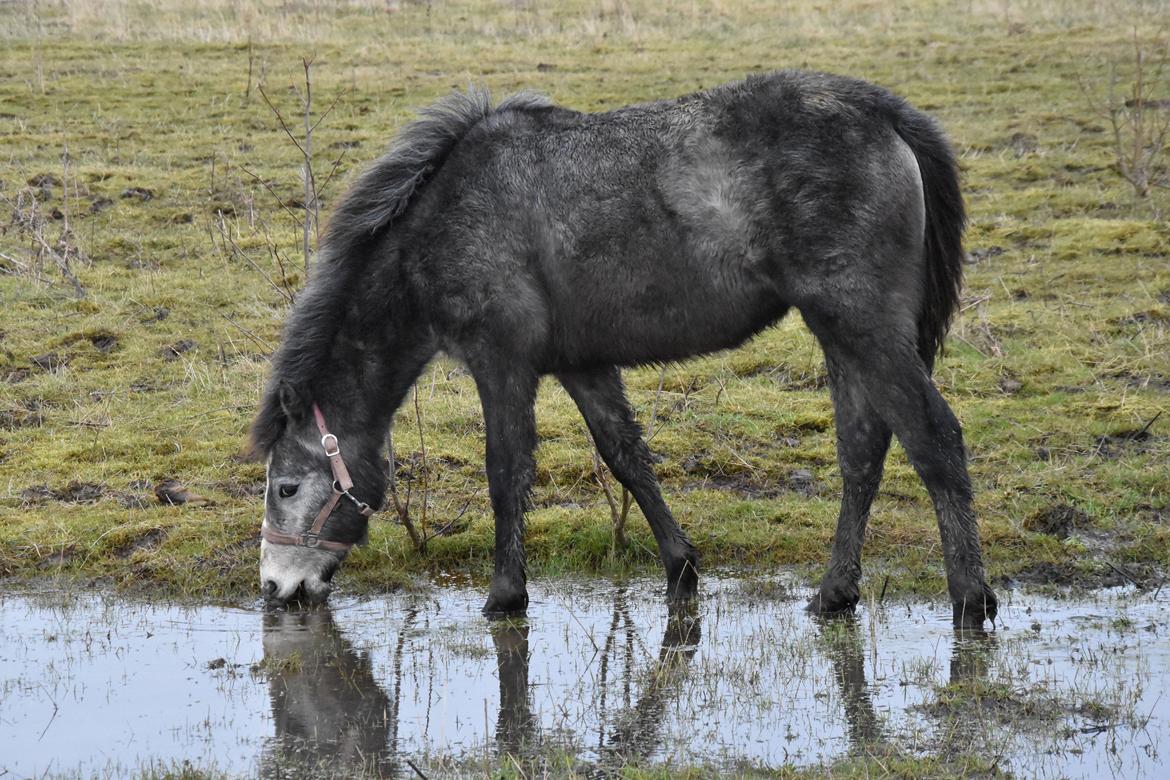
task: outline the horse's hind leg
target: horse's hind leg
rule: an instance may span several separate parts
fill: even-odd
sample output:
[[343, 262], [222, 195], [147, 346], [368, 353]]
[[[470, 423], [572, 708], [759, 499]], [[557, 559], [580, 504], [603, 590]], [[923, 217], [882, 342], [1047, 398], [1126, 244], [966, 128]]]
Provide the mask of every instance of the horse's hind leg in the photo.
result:
[[996, 597], [986, 583], [961, 426], [932, 381], [915, 347], [915, 335], [881, 323], [847, 324], [854, 317], [818, 317], [804, 311], [805, 317], [827, 353], [844, 365], [846, 373], [856, 376], [865, 392], [866, 399], [896, 435], [931, 496], [936, 511], [956, 627], [981, 627], [984, 619], [994, 619], [997, 609]]
[[489, 615], [500, 615], [525, 611], [528, 603], [526, 587], [526, 561], [524, 547], [524, 518], [535, 470], [534, 451], [537, 441], [534, 408], [538, 376], [517, 362], [488, 359], [469, 363], [479, 391], [486, 427], [486, 468], [495, 522], [495, 565], [488, 598], [482, 612]]
[[698, 574], [698, 553], [665, 504], [653, 469], [651, 456], [625, 395], [618, 369], [610, 367], [594, 371], [559, 374], [558, 377], [579, 408], [603, 458], [618, 480], [631, 492], [651, 526], [667, 576], [668, 600], [675, 601], [693, 598], [697, 594]]
[[859, 377], [847, 370], [841, 361], [830, 357], [827, 361], [832, 399], [834, 404], [838, 462], [843, 478], [843, 494], [830, 562], [817, 593], [808, 604], [809, 611], [819, 614], [833, 614], [851, 611], [859, 600], [859, 582], [861, 574], [861, 554], [870, 508], [882, 477], [884, 460], [888, 451], [891, 434], [889, 427], [867, 401], [864, 387]]

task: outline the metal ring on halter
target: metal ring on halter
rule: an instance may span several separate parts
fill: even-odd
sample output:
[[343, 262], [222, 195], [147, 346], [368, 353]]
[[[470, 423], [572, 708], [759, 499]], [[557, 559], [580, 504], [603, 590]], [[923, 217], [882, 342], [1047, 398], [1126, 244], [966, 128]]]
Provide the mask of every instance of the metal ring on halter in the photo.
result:
[[[327, 433], [321, 437], [321, 443], [325, 451], [326, 457], [333, 457], [340, 454], [339, 441], [335, 434]], [[333, 447], [330, 451], [330, 446], [327, 442], [328, 438], [333, 440]]]

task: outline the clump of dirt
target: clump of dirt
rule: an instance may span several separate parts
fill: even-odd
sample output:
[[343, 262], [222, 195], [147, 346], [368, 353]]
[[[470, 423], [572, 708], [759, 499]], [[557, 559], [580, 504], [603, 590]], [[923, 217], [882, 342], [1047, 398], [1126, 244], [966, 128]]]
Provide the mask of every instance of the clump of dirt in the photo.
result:
[[1147, 450], [1155, 437], [1151, 434], [1148, 425], [1141, 429], [1123, 430], [1110, 434], [1097, 437], [1091, 454], [1110, 459], [1117, 459], [1133, 452], [1141, 452]]
[[167, 536], [167, 531], [161, 528], [153, 528], [141, 535], [119, 546], [114, 552], [117, 557], [123, 559], [130, 558], [136, 551], [155, 549]]
[[256, 498], [264, 495], [266, 485], [265, 481], [246, 482], [230, 481], [222, 481], [212, 486], [217, 490], [222, 492], [234, 498]]
[[67, 357], [58, 354], [54, 352], [31, 357], [30, 362], [37, 367], [47, 372], [54, 373], [58, 371], [68, 363]]
[[162, 321], [168, 318], [170, 314], [170, 310], [164, 306], [155, 306], [151, 311], [150, 315], [140, 320], [143, 324], [148, 324]]
[[194, 340], [188, 339], [184, 339], [174, 343], [163, 347], [160, 353], [163, 358], [169, 361], [173, 361], [178, 359], [185, 353], [197, 348], [198, 344]]
[[1075, 529], [1087, 527], [1090, 523], [1090, 519], [1086, 513], [1068, 504], [1054, 504], [1035, 513], [1026, 518], [1023, 523], [1024, 529], [1032, 532], [1048, 534], [1059, 539], [1068, 538]]
[[995, 246], [983, 248], [974, 248], [968, 251], [965, 259], [968, 264], [977, 264], [985, 260], [1002, 255], [1005, 251], [1002, 247]]
[[1019, 571], [1012, 579], [1015, 583], [1026, 584], [1044, 584], [1053, 585], [1090, 587], [1096, 584], [1096, 579], [1071, 566], [1042, 562]]
[[151, 200], [155, 197], [154, 192], [147, 188], [135, 186], [123, 190], [120, 196], [123, 199], [136, 199], [143, 202]]
[[27, 505], [39, 503], [49, 500], [53, 500], [65, 503], [94, 503], [106, 495], [107, 491], [105, 485], [76, 481], [72, 481], [63, 489], [54, 489], [47, 485], [34, 485], [23, 490], [20, 495], [22, 502]]
[[160, 482], [153, 490], [160, 503], [170, 506], [189, 504], [195, 506], [213, 506], [215, 502], [205, 497], [190, 491], [177, 480], [169, 477]]
[[149, 503], [145, 497], [136, 494], [124, 492], [116, 492], [111, 494], [118, 504], [127, 509], [146, 509]]
[[1016, 132], [1008, 140], [1005, 146], [1011, 149], [1017, 158], [1025, 156], [1034, 152], [1038, 149], [1039, 143], [1038, 138], [1032, 134], [1020, 132]]
[[804, 469], [796, 469], [789, 473], [783, 480], [775, 479], [745, 471], [728, 473], [718, 469], [705, 473], [703, 455], [695, 455], [686, 459], [682, 465], [686, 473], [700, 478], [699, 482], [690, 484], [685, 489], [695, 490], [702, 489], [712, 489], [729, 492], [751, 499], [770, 499], [794, 492], [806, 498], [821, 495], [826, 489], [825, 485], [817, 480], [811, 471]]
[[811, 498], [823, 492], [823, 485], [817, 481], [811, 472], [805, 469], [796, 469], [788, 475], [787, 484], [788, 488], [806, 498]]
[[118, 338], [112, 334], [103, 332], [90, 335], [89, 340], [94, 347], [102, 354], [108, 354], [116, 348], [119, 342]]
[[1005, 395], [1014, 395], [1020, 392], [1023, 386], [1022, 382], [1010, 372], [1006, 372], [999, 378], [998, 387], [1001, 393]]
[[0, 410], [0, 429], [9, 430], [15, 430], [21, 428], [40, 427], [44, 422], [44, 416], [37, 401], [25, 402], [23, 406]]
[[75, 557], [75, 547], [72, 545], [68, 545], [59, 550], [51, 552], [42, 557], [37, 563], [37, 567], [42, 570], [54, 567], [60, 567], [70, 562]]
[[45, 173], [32, 176], [27, 182], [28, 186], [39, 189], [38, 197], [40, 201], [50, 200], [53, 196], [53, 189], [61, 186], [61, 181], [56, 175]]

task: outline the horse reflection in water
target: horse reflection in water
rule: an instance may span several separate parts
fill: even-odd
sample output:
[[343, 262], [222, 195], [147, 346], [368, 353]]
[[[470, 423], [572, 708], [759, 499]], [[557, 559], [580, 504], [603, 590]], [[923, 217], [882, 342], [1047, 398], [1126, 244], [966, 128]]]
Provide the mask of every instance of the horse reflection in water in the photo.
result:
[[[261, 776], [365, 777], [414, 776], [406, 755], [426, 751], [427, 729], [423, 728], [422, 745], [399, 745], [400, 703], [422, 695], [429, 724], [432, 692], [410, 692], [412, 658], [432, 669], [436, 661], [424, 652], [433, 639], [417, 624], [427, 607], [407, 608], [396, 640], [391, 645], [387, 679], [376, 680], [370, 658], [341, 634], [328, 607], [264, 615], [264, 651], [276, 738], [264, 754]], [[550, 750], [565, 749], [582, 757], [577, 769], [609, 775], [625, 765], [649, 762], [662, 749], [669, 705], [682, 694], [701, 640], [701, 624], [694, 602], [670, 608], [657, 655], [648, 655], [631, 614], [624, 588], [614, 592], [612, 619], [591, 665], [595, 681], [595, 724], [588, 733], [568, 734], [562, 726], [542, 728], [542, 716], [534, 704], [531, 668], [530, 623], [524, 619], [492, 621], [489, 626], [500, 694], [493, 741], [496, 762], [538, 775]], [[857, 753], [871, 754], [891, 738], [874, 703], [874, 690], [867, 679], [868, 648], [855, 618], [819, 620], [818, 652], [828, 660], [844, 717], [849, 745]], [[949, 682], [953, 684], [985, 680], [994, 655], [996, 637], [982, 632], [956, 631], [950, 655]], [[940, 723], [939, 740], [961, 752], [977, 736], [978, 723], [966, 728], [947, 719]]]
[[[631, 706], [631, 685], [634, 642], [633, 625], [629, 615], [624, 590], [619, 590], [615, 597], [614, 619], [609, 636], [615, 637], [619, 615], [623, 625], [625, 637], [623, 657], [624, 673], [622, 677], [623, 709], [608, 719], [603, 709], [599, 734], [599, 744], [603, 765], [619, 765], [628, 762], [641, 763], [659, 747], [667, 703], [679, 693], [701, 641], [701, 622], [694, 602], [671, 605], [657, 660], [647, 674], [642, 675], [647, 682]], [[602, 694], [606, 693], [605, 677], [603, 673], [601, 684]], [[606, 735], [607, 725], [611, 731]]]
[[[834, 680], [843, 705], [850, 747], [859, 754], [871, 754], [874, 749], [887, 741], [887, 736], [873, 703], [873, 691], [866, 678], [866, 649], [860, 634], [859, 621], [851, 615], [817, 619], [818, 632], [822, 650], [830, 661]], [[983, 681], [987, 678], [996, 647], [996, 635], [981, 630], [955, 629], [949, 662], [948, 681], [951, 685]], [[976, 721], [964, 724], [947, 723], [940, 733], [940, 739], [957, 753], [969, 749], [972, 739], [981, 727]]]
[[355, 649], [336, 627], [329, 608], [272, 613], [263, 615], [263, 645], [276, 739], [263, 755], [262, 777], [318, 776], [322, 777], [395, 776], [401, 771], [390, 745], [395, 712], [390, 698], [375, 679], [369, 655]]
[[832, 666], [833, 676], [843, 703], [850, 745], [856, 750], [863, 750], [868, 746], [882, 742], [885, 738], [881, 723], [874, 708], [872, 693], [867, 681], [865, 670], [866, 653], [859, 631], [858, 622], [853, 616], [848, 615], [833, 619], [817, 619], [819, 638]]
[[[308, 610], [264, 614], [263, 645], [276, 738], [263, 757], [262, 776], [382, 777], [409, 776], [412, 770], [399, 752], [399, 704], [402, 699], [403, 661], [412, 651], [408, 645], [419, 610], [408, 609], [391, 657], [392, 685], [387, 692], [374, 677], [371, 660], [341, 634], [327, 605]], [[641, 675], [634, 652], [636, 634], [622, 589], [615, 596], [613, 618], [600, 663], [600, 728], [596, 752], [605, 767], [648, 757], [656, 749], [667, 703], [682, 680], [699, 644], [700, 628], [693, 604], [671, 607], [657, 660], [647, 674]], [[495, 650], [499, 687], [499, 706], [494, 738], [498, 757], [526, 766], [538, 760], [544, 742], [531, 698], [529, 624], [523, 619], [492, 621], [489, 630]], [[624, 705], [612, 713], [606, 710], [606, 698], [620, 685]], [[635, 676], [648, 680], [635, 697], [633, 689]], [[610, 680], [621, 656], [621, 682]]]
[[[604, 774], [628, 762], [638, 763], [651, 756], [660, 745], [667, 704], [678, 692], [700, 643], [701, 626], [694, 602], [671, 605], [657, 658], [648, 670], [639, 667], [635, 647], [640, 643], [628, 607], [625, 588], [619, 588], [615, 593], [612, 620], [598, 658], [598, 735], [595, 749], [597, 768]], [[529, 675], [529, 623], [525, 618], [492, 622], [491, 633], [496, 653], [500, 690], [500, 707], [496, 733], [497, 754], [502, 761], [515, 764], [524, 770], [539, 770], [542, 748], [549, 747], [540, 731], [539, 719], [533, 713]], [[618, 708], [607, 707], [609, 697], [619, 692], [623, 700]], [[645, 680], [640, 690], [634, 691], [637, 678]], [[613, 673], [620, 664], [619, 676]]]

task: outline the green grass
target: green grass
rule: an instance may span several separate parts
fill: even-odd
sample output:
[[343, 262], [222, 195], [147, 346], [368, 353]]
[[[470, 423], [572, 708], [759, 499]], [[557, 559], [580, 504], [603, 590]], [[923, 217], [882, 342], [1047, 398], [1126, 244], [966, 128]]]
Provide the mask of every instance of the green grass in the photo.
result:
[[[795, 65], [853, 74], [891, 87], [943, 121], [960, 152], [972, 222], [965, 303], [936, 378], [965, 425], [990, 575], [1098, 583], [1117, 578], [1110, 562], [1141, 581], [1158, 582], [1170, 549], [1170, 414], [1154, 422], [1142, 440], [1126, 439], [1170, 405], [1170, 232], [1165, 189], [1137, 202], [1115, 170], [1107, 117], [1091, 110], [1077, 80], [1103, 97], [1112, 64], [1124, 84], [1132, 69], [1131, 31], [1152, 36], [1158, 21], [1141, 4], [912, 2], [828, 4], [581, 2], [550, 8], [489, 2], [322, 5], [262, 3], [248, 9], [162, 0], [149, 4], [0, 9], [0, 203], [4, 220], [37, 176], [58, 183], [34, 188], [46, 214], [60, 210], [86, 259], [73, 269], [88, 295], [80, 300], [50, 262], [40, 274], [28, 272], [30, 237], [11, 223], [0, 234], [0, 442], [0, 575], [100, 578], [180, 596], [246, 598], [254, 594], [263, 469], [239, 456], [286, 306], [275, 286], [225, 244], [219, 225], [268, 276], [294, 290], [301, 285], [298, 228], [271, 192], [290, 204], [299, 196], [298, 156], [256, 89], [257, 82], [296, 126], [303, 57], [314, 56], [314, 109], [338, 102], [314, 136], [319, 177], [345, 152], [324, 198], [326, 213], [342, 182], [380, 151], [416, 108], [454, 88], [481, 82], [498, 94], [532, 87], [575, 109], [597, 110], [684, 93], [763, 70]], [[652, 437], [667, 498], [710, 565], [804, 566], [812, 579], [827, 557], [840, 487], [820, 349], [795, 316], [739, 349], [667, 368], [627, 371], [631, 396]], [[428, 525], [440, 526], [463, 512], [459, 533], [432, 539], [425, 557], [412, 551], [402, 529], [376, 518], [369, 547], [355, 553], [341, 582], [349, 590], [392, 587], [421, 572], [487, 572], [492, 543], [480, 414], [472, 380], [445, 359], [426, 371], [418, 387], [428, 456]], [[527, 537], [534, 576], [656, 566], [652, 538], [634, 509], [629, 553], [611, 552], [608, 506], [595, 479], [585, 428], [563, 389], [549, 380], [540, 396], [538, 479]], [[866, 541], [867, 588], [942, 595], [941, 556], [930, 500], [896, 447]], [[1087, 518], [1066, 540], [1024, 528], [1028, 518], [1066, 504]], [[209, 506], [159, 506], [150, 487], [170, 476], [213, 501]], [[412, 406], [401, 412], [395, 432], [400, 456], [420, 472], [418, 431]], [[70, 483], [100, 486], [93, 502], [59, 500], [86, 496]], [[65, 221], [49, 218], [44, 236], [56, 243]], [[283, 269], [271, 259], [264, 230], [287, 259]], [[150, 200], [121, 195], [134, 186], [152, 191]]]

